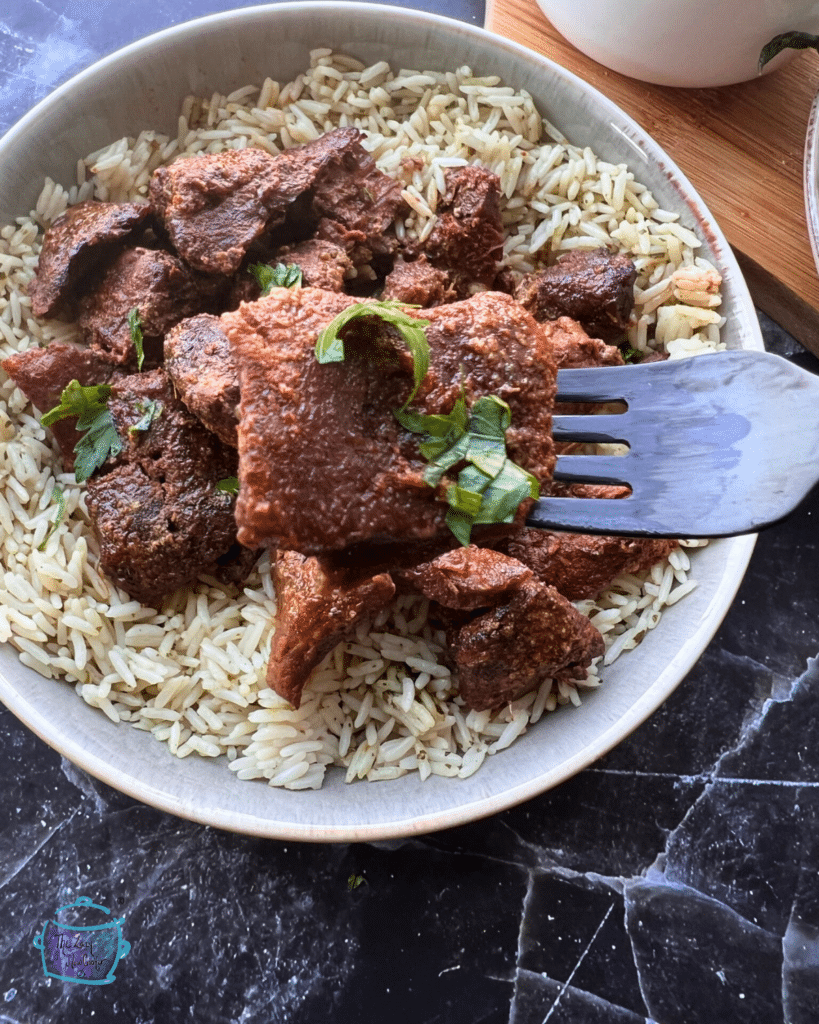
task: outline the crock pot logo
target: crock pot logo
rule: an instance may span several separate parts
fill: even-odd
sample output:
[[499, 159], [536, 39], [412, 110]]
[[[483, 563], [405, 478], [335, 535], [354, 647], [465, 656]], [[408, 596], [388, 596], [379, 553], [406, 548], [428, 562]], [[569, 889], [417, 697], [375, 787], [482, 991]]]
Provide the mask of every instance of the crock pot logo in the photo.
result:
[[91, 924], [79, 924], [58, 919], [60, 915], [73, 910], [73, 917], [94, 917], [97, 911], [107, 915], [112, 912], [106, 907], [93, 903], [89, 897], [81, 896], [72, 903], [58, 909], [52, 919], [46, 921], [40, 933], [34, 938], [33, 943], [41, 952], [43, 969], [46, 976], [77, 983], [95, 985], [109, 984], [115, 980], [114, 970], [119, 960], [130, 951], [130, 944], [121, 936], [122, 917]]

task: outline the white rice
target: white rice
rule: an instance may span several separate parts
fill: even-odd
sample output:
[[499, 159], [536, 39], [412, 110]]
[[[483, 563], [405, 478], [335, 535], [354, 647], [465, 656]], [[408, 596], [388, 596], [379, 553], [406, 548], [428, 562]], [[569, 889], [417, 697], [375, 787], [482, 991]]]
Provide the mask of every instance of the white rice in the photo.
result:
[[[389, 780], [408, 773], [466, 778], [557, 706], [580, 702], [579, 690], [599, 686], [598, 665], [578, 687], [550, 681], [497, 713], [468, 711], [459, 700], [457, 682], [443, 663], [444, 637], [428, 623], [426, 600], [401, 596], [332, 652], [315, 672], [298, 711], [268, 689], [264, 680], [275, 608], [268, 557], [264, 557], [239, 593], [205, 580], [168, 598], [159, 610], [145, 608], [112, 585], [98, 570], [99, 548], [89, 526], [83, 488], [61, 470], [56, 448], [22, 393], [0, 373], [0, 641], [16, 645], [22, 662], [42, 675], [72, 682], [79, 696], [112, 719], [152, 733], [177, 756], [225, 757], [239, 779], [261, 779], [289, 789], [319, 788], [329, 764], [345, 769], [347, 779]], [[431, 231], [447, 168], [477, 162], [500, 175], [506, 233], [504, 264], [518, 273], [536, 269], [549, 253], [609, 245], [632, 256], [637, 267], [636, 308], [628, 340], [640, 352], [663, 347], [675, 358], [720, 349], [719, 273], [697, 254], [699, 240], [672, 212], [664, 211], [624, 164], [613, 165], [569, 144], [536, 110], [528, 93], [515, 93], [494, 77], [475, 78], [467, 67], [447, 74], [390, 69], [384, 61], [367, 68], [351, 58], [316, 49], [308, 72], [283, 86], [271, 80], [226, 96], [185, 99], [174, 138], [151, 131], [120, 140], [78, 162], [76, 184], [65, 187], [48, 179], [32, 213], [0, 231], [0, 357], [54, 340], [81, 340], [73, 324], [32, 318], [27, 290], [38, 258], [43, 229], [74, 202], [90, 198], [120, 202], [145, 196], [153, 169], [181, 156], [256, 145], [274, 153], [308, 141], [337, 126], [357, 125], [382, 170], [401, 180], [410, 211], [398, 235], [425, 238]], [[688, 543], [643, 577], [621, 576], [604, 595], [577, 605], [599, 628], [607, 643], [604, 666], [637, 645], [669, 606], [692, 590]], [[55, 487], [63, 493], [67, 515], [55, 529]]]

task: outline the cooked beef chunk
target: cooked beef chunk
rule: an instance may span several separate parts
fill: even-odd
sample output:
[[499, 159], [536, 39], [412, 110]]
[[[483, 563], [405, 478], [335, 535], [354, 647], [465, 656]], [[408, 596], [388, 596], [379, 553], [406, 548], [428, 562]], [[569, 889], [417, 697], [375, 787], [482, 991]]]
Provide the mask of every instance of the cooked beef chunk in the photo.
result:
[[542, 328], [550, 344], [558, 369], [622, 365], [624, 361], [620, 350], [615, 346], [611, 346], [596, 338], [590, 337], [580, 323], [566, 316], [554, 320], [543, 322]]
[[[3, 361], [2, 367], [41, 413], [47, 412], [59, 404], [62, 391], [74, 379], [84, 386], [106, 383], [122, 375], [120, 371], [100, 353], [63, 342], [53, 342], [44, 348], [31, 348], [23, 352], [14, 354]], [[74, 447], [82, 435], [75, 430], [75, 419], [64, 419], [55, 423], [51, 428], [60, 448], [64, 470], [71, 471], [74, 465]]]
[[[401, 429], [393, 415], [410, 390], [410, 358], [402, 345], [396, 354], [380, 340], [389, 330], [376, 318], [352, 321], [347, 330], [347, 362], [320, 365], [313, 352], [319, 331], [356, 300], [350, 296], [311, 289], [275, 289], [269, 296], [221, 317], [239, 373], [241, 398], [239, 431], [240, 491], [236, 511], [240, 541], [250, 547], [271, 542], [309, 554], [343, 548], [360, 541], [417, 540], [447, 535], [446, 504], [436, 500], [436, 491], [422, 481], [425, 464], [418, 451], [418, 437]], [[512, 423], [506, 434], [509, 457], [543, 481], [549, 478], [555, 461], [550, 434], [555, 371], [537, 323], [508, 296], [485, 291], [469, 300], [417, 313], [429, 321], [430, 369], [414, 404], [427, 414], [449, 412], [464, 389], [468, 405], [481, 396], [494, 394], [510, 404]]]
[[456, 630], [450, 640], [450, 651], [458, 672], [460, 694], [467, 706], [478, 711], [498, 707], [522, 696], [548, 679], [584, 679], [592, 661], [604, 652], [604, 642], [598, 630], [555, 588], [531, 579], [513, 590], [506, 602], [478, 616]]
[[525, 529], [503, 543], [503, 550], [530, 568], [540, 580], [555, 587], [558, 591], [571, 601], [594, 597], [603, 590], [618, 576], [624, 573], [640, 573], [661, 560], [677, 547], [677, 541], [662, 539], [641, 539], [615, 536], [553, 533], [537, 529]]
[[279, 264], [298, 266], [302, 272], [302, 286], [319, 288], [329, 291], [340, 292], [344, 290], [346, 275], [353, 265], [343, 248], [335, 243], [316, 238], [278, 248], [273, 254], [266, 254], [258, 259], [248, 259], [248, 266], [239, 272], [233, 286], [227, 308], [234, 309], [243, 301], [254, 301], [260, 297], [261, 289], [249, 265], [259, 263], [275, 266]]
[[227, 337], [222, 329], [219, 318], [209, 314], [200, 314], [184, 320], [167, 333], [164, 343], [165, 369], [182, 401], [207, 429], [216, 434], [224, 443], [236, 448], [238, 427], [236, 411], [239, 403], [238, 377]]
[[449, 169], [446, 173], [447, 193], [439, 203], [437, 221], [423, 248], [430, 260], [435, 264], [457, 272], [465, 287], [469, 282], [476, 281], [489, 287], [493, 284], [503, 252], [504, 236], [499, 203], [500, 183], [497, 175], [481, 167], [469, 166]]
[[408, 569], [393, 571], [393, 577], [400, 589], [419, 593], [447, 608], [466, 610], [485, 609], [497, 604], [508, 593], [533, 577], [532, 571], [515, 559], [493, 550], [470, 545], [456, 549]]
[[178, 259], [163, 251], [138, 247], [121, 252], [82, 299], [79, 324], [86, 340], [94, 347], [103, 351], [110, 360], [136, 370], [137, 356], [128, 321], [131, 310], [137, 309], [144, 339], [144, 351], [148, 366], [161, 360], [162, 338], [167, 330], [182, 319], [202, 309], [205, 303], [196, 278]]
[[[124, 448], [122, 454], [87, 482], [87, 506], [101, 547], [101, 568], [118, 585], [143, 604], [154, 606], [179, 587], [191, 585], [202, 571], [219, 577], [221, 558], [230, 574], [235, 560], [236, 529], [233, 514], [233, 498], [215, 488], [220, 479], [236, 475], [236, 453], [207, 431], [174, 395], [171, 384], [162, 369], [129, 376], [113, 383], [109, 408]], [[156, 412], [147, 430], [135, 432], [134, 427], [152, 406]]]
[[197, 270], [228, 275], [235, 273], [252, 243], [266, 232], [282, 227], [295, 201], [311, 190], [299, 207], [299, 220], [330, 221], [346, 232], [361, 233], [372, 252], [391, 251], [393, 243], [386, 237], [387, 228], [403, 204], [398, 183], [380, 172], [360, 142], [364, 135], [356, 128], [339, 128], [304, 146], [274, 156], [255, 148], [233, 150], [179, 161], [154, 173], [150, 188], [151, 201], [163, 221], [171, 241], [182, 258]]
[[75, 297], [75, 291], [87, 271], [100, 260], [111, 255], [118, 244], [132, 236], [144, 223], [151, 210], [147, 204], [126, 203], [121, 204], [86, 201], [71, 207], [46, 230], [34, 281], [29, 290], [34, 316], [47, 317], [71, 311]]
[[332, 243], [318, 239], [311, 239], [294, 245], [284, 247], [275, 254], [274, 261], [289, 265], [294, 264], [302, 270], [302, 285], [330, 291], [340, 292], [344, 290], [345, 276], [352, 267], [352, 263], [342, 248]]
[[335, 158], [325, 164], [317, 176], [312, 198], [312, 210], [319, 222], [318, 236], [342, 245], [351, 255], [354, 263], [368, 262], [374, 257], [392, 256], [398, 242], [389, 229], [399, 212], [406, 208], [400, 183], [377, 168], [374, 160], [361, 143], [364, 134], [353, 128], [343, 128], [331, 134], [339, 143]]
[[379, 610], [395, 594], [395, 587], [387, 572], [371, 577], [349, 572], [331, 572], [317, 559], [290, 552], [276, 552], [272, 575], [277, 599], [276, 629], [272, 641], [267, 673], [267, 684], [296, 707], [300, 705], [303, 688], [315, 667], [367, 614]]
[[626, 255], [610, 253], [605, 247], [591, 250], [574, 250], [559, 259], [557, 263], [536, 274], [524, 275], [515, 292], [515, 297], [539, 321], [554, 320], [562, 316], [568, 316], [578, 321], [592, 337], [612, 341], [622, 337], [627, 327], [634, 303], [633, 287], [637, 274], [634, 264]]
[[398, 261], [385, 280], [382, 297], [386, 300], [393, 300], [428, 308], [455, 301], [458, 297], [449, 272], [432, 266], [423, 254], [411, 262]]
[[156, 170], [150, 183], [150, 198], [177, 252], [192, 267], [203, 272], [230, 275], [236, 272], [249, 246], [271, 225], [282, 221], [288, 206], [311, 184], [316, 172], [310, 161], [296, 158], [294, 150], [277, 157], [259, 149], [248, 148], [189, 158]]
[[[557, 320], [543, 322], [542, 328], [550, 344], [558, 369], [622, 365], [624, 360], [619, 349], [595, 338], [590, 338], [580, 324], [568, 317], [561, 317]], [[598, 413], [605, 410], [599, 403], [556, 403], [554, 410], [555, 414], [566, 415], [582, 415]], [[562, 442], [556, 446], [561, 454], [577, 449], [577, 445], [571, 442]]]

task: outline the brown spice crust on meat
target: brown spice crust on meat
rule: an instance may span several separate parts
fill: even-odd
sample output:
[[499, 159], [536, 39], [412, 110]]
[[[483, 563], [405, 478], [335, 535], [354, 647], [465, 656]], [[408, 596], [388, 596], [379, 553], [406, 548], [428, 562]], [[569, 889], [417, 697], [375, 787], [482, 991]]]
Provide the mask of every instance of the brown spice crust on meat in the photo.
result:
[[277, 601], [276, 625], [267, 672], [267, 684], [298, 709], [301, 702], [302, 691], [314, 668], [366, 615], [383, 607], [394, 595], [395, 587], [388, 573], [381, 573], [371, 577], [351, 572], [332, 572], [319, 559], [289, 551], [276, 553], [272, 572]]
[[86, 201], [76, 204], [55, 220], [45, 233], [34, 280], [29, 289], [33, 314], [39, 317], [49, 317], [71, 311], [81, 279], [100, 259], [108, 257], [121, 242], [134, 234], [143, 224], [151, 211], [147, 204]]
[[[382, 331], [370, 321], [357, 321], [359, 338], [349, 337], [347, 362], [322, 365], [315, 360], [314, 347], [319, 332], [335, 315], [356, 301], [354, 297], [311, 289], [275, 289], [270, 295], [221, 318], [239, 372], [241, 400], [239, 435], [240, 490], [236, 511], [240, 541], [250, 547], [269, 542], [310, 554], [342, 548], [361, 541], [422, 540], [448, 534], [445, 503], [436, 500], [436, 491], [423, 482], [425, 463], [418, 451], [418, 438], [400, 428], [393, 415], [410, 390], [410, 360], [405, 350], [380, 365], [372, 361], [372, 343], [360, 331]], [[416, 313], [429, 321], [430, 369], [413, 404], [428, 413], [449, 413], [463, 390], [468, 404], [483, 395], [494, 394], [510, 404], [513, 422], [506, 434], [509, 457], [544, 482], [550, 477], [554, 463], [550, 411], [555, 389], [555, 367], [535, 321], [507, 295], [485, 292], [466, 301]]]
[[240, 397], [238, 378], [227, 337], [223, 331], [218, 316], [202, 313], [184, 320], [169, 331], [164, 340], [165, 369], [183, 402], [205, 427], [217, 435], [225, 443], [236, 449], [238, 441], [238, 422], [236, 412]]
[[661, 560], [678, 547], [677, 540], [633, 538], [607, 535], [561, 534], [535, 529], [525, 529], [504, 543], [503, 550], [529, 567], [540, 580], [553, 586], [570, 600], [576, 601], [597, 596], [620, 574], [642, 572]]
[[458, 672], [460, 694], [467, 706], [475, 710], [495, 709], [522, 696], [547, 679], [585, 679], [592, 661], [604, 652], [604, 641], [597, 629], [557, 589], [532, 579], [523, 583], [511, 593], [508, 601], [478, 616], [455, 631], [450, 643], [452, 656]]

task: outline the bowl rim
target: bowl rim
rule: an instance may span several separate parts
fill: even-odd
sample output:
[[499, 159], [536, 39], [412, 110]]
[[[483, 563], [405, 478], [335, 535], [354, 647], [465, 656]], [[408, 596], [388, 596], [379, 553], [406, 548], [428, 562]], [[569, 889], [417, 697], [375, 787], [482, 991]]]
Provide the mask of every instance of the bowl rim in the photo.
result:
[[808, 236], [817, 272], [819, 272], [819, 92], [812, 103], [807, 124], [803, 164], [803, 189]]
[[[370, 841], [411, 837], [471, 822], [520, 804], [570, 778], [621, 742], [669, 697], [703, 653], [728, 610], [744, 576], [756, 539], [755, 534], [731, 539], [726, 562], [706, 613], [645, 692], [611, 725], [575, 755], [546, 772], [509, 788], [418, 817], [409, 806], [404, 816], [367, 823], [321, 825], [283, 820], [220, 807], [203, 811], [153, 780], [162, 774], [142, 779], [86, 750], [77, 740], [66, 734], [0, 672], [0, 699], [31, 731], [60, 754], [109, 786], [157, 809], [199, 823], [248, 835], [292, 841], [331, 842]], [[0, 158], [4, 149], [16, 143], [41, 116], [81, 84], [124, 59], [129, 60], [154, 47], [220, 24], [299, 12], [330, 17], [333, 9], [343, 13], [395, 18], [428, 30], [437, 28], [485, 43], [563, 78], [587, 95], [599, 111], [612, 113], [630, 129], [629, 142], [654, 161], [660, 157], [669, 182], [699, 221], [698, 227], [718, 253], [722, 269], [731, 271], [738, 314], [745, 312], [751, 332], [744, 347], [764, 349], [752, 302], [733, 253], [704, 202], [680, 169], [643, 128], [612, 101], [576, 75], [545, 56], [487, 30], [451, 18], [412, 9], [357, 2], [296, 3], [264, 4], [205, 15], [152, 33], [101, 58], [63, 83], [19, 119], [0, 139]]]

